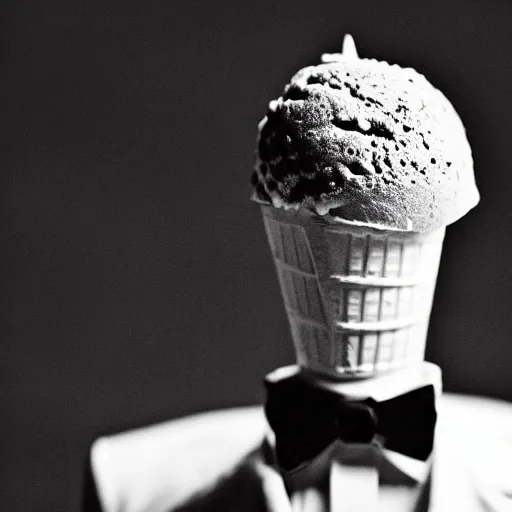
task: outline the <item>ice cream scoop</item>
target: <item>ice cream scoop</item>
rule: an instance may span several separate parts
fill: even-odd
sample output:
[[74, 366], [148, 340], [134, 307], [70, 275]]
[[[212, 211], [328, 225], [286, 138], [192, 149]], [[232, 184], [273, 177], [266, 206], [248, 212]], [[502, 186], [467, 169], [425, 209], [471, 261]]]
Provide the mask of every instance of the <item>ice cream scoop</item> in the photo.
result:
[[447, 98], [421, 75], [412, 69], [373, 60], [359, 58], [350, 37], [342, 54], [323, 55], [323, 63], [300, 70], [285, 88], [282, 96], [271, 102], [266, 116], [260, 124], [256, 170], [253, 178], [258, 198], [278, 208], [309, 210], [317, 214], [383, 227], [420, 232], [430, 231], [454, 222], [477, 204], [479, 197], [474, 181], [471, 151], [462, 122]]

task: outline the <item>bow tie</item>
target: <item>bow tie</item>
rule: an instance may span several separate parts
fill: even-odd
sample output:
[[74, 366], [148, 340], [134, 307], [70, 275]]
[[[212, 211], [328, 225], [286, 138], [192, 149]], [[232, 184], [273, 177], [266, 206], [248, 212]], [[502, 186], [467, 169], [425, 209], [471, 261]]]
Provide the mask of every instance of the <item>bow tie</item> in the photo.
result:
[[435, 393], [433, 385], [428, 385], [391, 399], [379, 402], [371, 398], [360, 401], [348, 400], [336, 393], [315, 386], [297, 375], [290, 378], [275, 382], [266, 381], [267, 398], [265, 408], [266, 417], [276, 437], [276, 453], [278, 462], [282, 468], [289, 471], [298, 468], [314, 458], [337, 439], [345, 443], [367, 444], [378, 439], [382, 447], [418, 460], [425, 461], [429, 456], [433, 447], [435, 425], [437, 417], [435, 406]]

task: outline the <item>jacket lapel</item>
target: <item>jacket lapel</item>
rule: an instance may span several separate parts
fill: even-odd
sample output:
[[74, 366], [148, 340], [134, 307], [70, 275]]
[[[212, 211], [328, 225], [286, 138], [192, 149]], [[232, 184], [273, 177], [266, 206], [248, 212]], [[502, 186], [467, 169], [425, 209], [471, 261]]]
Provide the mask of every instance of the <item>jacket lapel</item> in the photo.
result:
[[215, 512], [219, 511], [228, 512], [291, 512], [290, 502], [284, 486], [284, 482], [274, 464], [273, 451], [265, 439], [260, 446], [241, 461], [230, 474], [224, 477], [209, 489], [205, 489], [195, 495], [185, 504], [168, 512]]

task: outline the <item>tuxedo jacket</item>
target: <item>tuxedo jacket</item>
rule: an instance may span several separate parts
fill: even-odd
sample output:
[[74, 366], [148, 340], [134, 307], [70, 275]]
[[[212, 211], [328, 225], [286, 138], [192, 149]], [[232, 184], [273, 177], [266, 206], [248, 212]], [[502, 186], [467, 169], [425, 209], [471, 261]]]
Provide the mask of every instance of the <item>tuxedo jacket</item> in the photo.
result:
[[[271, 446], [267, 441], [268, 426], [261, 407], [256, 406], [203, 413], [99, 439], [93, 443], [90, 453], [84, 493], [83, 512], [156, 512], [265, 511], [282, 512], [290, 509], [289, 500]], [[414, 505], [400, 501], [400, 488], [383, 489], [382, 510], [397, 512], [443, 512], [512, 511], [512, 404], [490, 399], [444, 394], [438, 405], [438, 421], [431, 477], [418, 494]]]

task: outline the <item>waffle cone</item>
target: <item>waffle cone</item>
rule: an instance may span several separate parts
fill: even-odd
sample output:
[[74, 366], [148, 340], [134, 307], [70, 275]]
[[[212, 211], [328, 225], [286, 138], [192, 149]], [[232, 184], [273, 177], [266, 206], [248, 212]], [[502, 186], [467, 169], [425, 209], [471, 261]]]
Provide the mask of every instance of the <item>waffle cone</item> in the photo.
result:
[[298, 364], [313, 371], [339, 378], [366, 377], [420, 362], [424, 359], [427, 330], [445, 229], [427, 233], [393, 231], [349, 224], [329, 224], [320, 217], [301, 212], [284, 210], [262, 205], [263, 217], [291, 329]]

